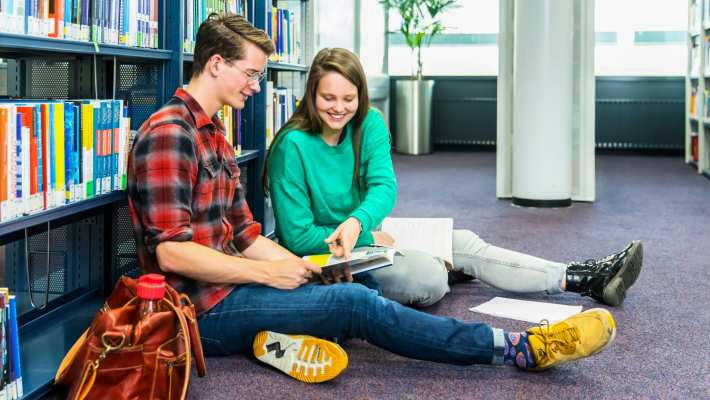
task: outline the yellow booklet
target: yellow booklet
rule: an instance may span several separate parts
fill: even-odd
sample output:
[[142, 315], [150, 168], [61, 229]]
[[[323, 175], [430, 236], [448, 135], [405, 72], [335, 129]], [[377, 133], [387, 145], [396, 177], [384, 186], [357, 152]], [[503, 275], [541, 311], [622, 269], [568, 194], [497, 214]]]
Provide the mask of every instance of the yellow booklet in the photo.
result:
[[393, 248], [374, 246], [354, 248], [351, 255], [348, 259], [336, 257], [331, 254], [306, 255], [302, 258], [324, 269], [334, 269], [349, 268], [352, 275], [392, 265], [394, 257], [397, 252]]

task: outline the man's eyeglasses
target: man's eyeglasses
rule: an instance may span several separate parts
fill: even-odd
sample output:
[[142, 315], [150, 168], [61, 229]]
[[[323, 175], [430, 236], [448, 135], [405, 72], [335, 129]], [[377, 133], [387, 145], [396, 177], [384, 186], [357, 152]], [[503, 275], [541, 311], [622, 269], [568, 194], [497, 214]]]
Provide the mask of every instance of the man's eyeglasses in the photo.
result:
[[246, 71], [237, 66], [236, 64], [228, 61], [226, 61], [227, 64], [235, 68], [244, 73], [247, 77], [250, 83], [257, 83], [261, 81], [265, 78], [265, 73], [256, 71]]

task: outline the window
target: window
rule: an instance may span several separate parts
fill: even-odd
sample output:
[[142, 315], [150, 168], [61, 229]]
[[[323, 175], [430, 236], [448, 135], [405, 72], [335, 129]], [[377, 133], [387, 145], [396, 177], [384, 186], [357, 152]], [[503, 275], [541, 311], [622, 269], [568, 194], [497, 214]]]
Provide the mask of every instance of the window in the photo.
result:
[[364, 69], [367, 75], [377, 75], [386, 72], [384, 64], [385, 40], [385, 13], [384, 6], [377, 0], [361, 0], [360, 5], [360, 25], [359, 56]]
[[686, 35], [688, 19], [688, 1], [651, 0], [595, 0], [595, 27], [596, 35], [595, 58], [595, 75], [669, 76], [685, 75], [687, 68], [687, 48]]
[[316, 9], [317, 17], [316, 36], [316, 43], [315, 52], [326, 47], [339, 47], [354, 51], [355, 43], [355, 28], [353, 14], [355, 0], [329, 0], [326, 2], [321, 2]]
[[[423, 75], [498, 75], [498, 48], [497, 41], [499, 26], [499, 0], [458, 0], [459, 7], [452, 9], [441, 16], [440, 20], [446, 28], [444, 32], [436, 37], [428, 47], [423, 46], [422, 53]], [[391, 9], [389, 13], [389, 55], [388, 59], [390, 75], [410, 75], [416, 66], [415, 57], [406, 45], [404, 37], [399, 31], [401, 19], [396, 9]]]
[[[688, 1], [650, 0], [595, 0], [595, 74], [600, 75], [677, 76], [686, 74], [687, 57], [686, 38], [688, 15]], [[459, 7], [444, 14], [441, 19], [447, 29], [428, 46], [423, 48], [423, 74], [428, 75], [498, 75], [498, 56], [499, 0], [459, 0]], [[394, 8], [389, 14], [389, 54], [388, 61], [390, 75], [410, 75], [415, 65], [415, 60], [399, 31], [400, 17]], [[363, 0], [363, 3], [373, 2], [377, 0]]]

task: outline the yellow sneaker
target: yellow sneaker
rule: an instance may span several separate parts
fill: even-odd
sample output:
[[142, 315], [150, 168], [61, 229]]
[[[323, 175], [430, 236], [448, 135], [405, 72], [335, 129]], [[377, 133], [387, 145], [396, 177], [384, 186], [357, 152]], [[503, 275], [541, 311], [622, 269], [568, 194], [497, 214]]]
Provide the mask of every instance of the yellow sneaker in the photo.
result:
[[539, 326], [527, 330], [530, 347], [537, 366], [528, 370], [543, 370], [564, 363], [593, 355], [601, 351], [613, 341], [616, 335], [616, 327], [613, 317], [609, 311], [599, 308], [588, 310], [551, 325], [545, 321]]
[[336, 377], [347, 367], [348, 357], [345, 351], [336, 343], [306, 335], [289, 335], [268, 331], [261, 331], [256, 336], [253, 343], [254, 354], [257, 359], [278, 369], [298, 380], [309, 383], [318, 383], [330, 380]]

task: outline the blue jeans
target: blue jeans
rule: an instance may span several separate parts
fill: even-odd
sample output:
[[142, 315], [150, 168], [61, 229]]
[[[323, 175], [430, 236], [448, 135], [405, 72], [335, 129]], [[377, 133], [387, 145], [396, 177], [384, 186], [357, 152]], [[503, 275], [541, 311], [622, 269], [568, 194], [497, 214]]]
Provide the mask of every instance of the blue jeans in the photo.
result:
[[331, 285], [308, 284], [292, 290], [281, 290], [259, 285], [239, 285], [219, 304], [200, 316], [199, 323], [204, 349], [207, 355], [225, 355], [250, 350], [254, 337], [259, 331], [266, 330], [289, 334], [305, 334], [325, 338], [357, 338], [400, 355], [421, 360], [464, 365], [479, 363], [484, 364], [501, 363], [504, 343], [502, 331], [481, 323], [467, 323], [451, 318], [435, 316], [406, 307], [380, 296], [377, 291], [358, 283], [342, 283]]

